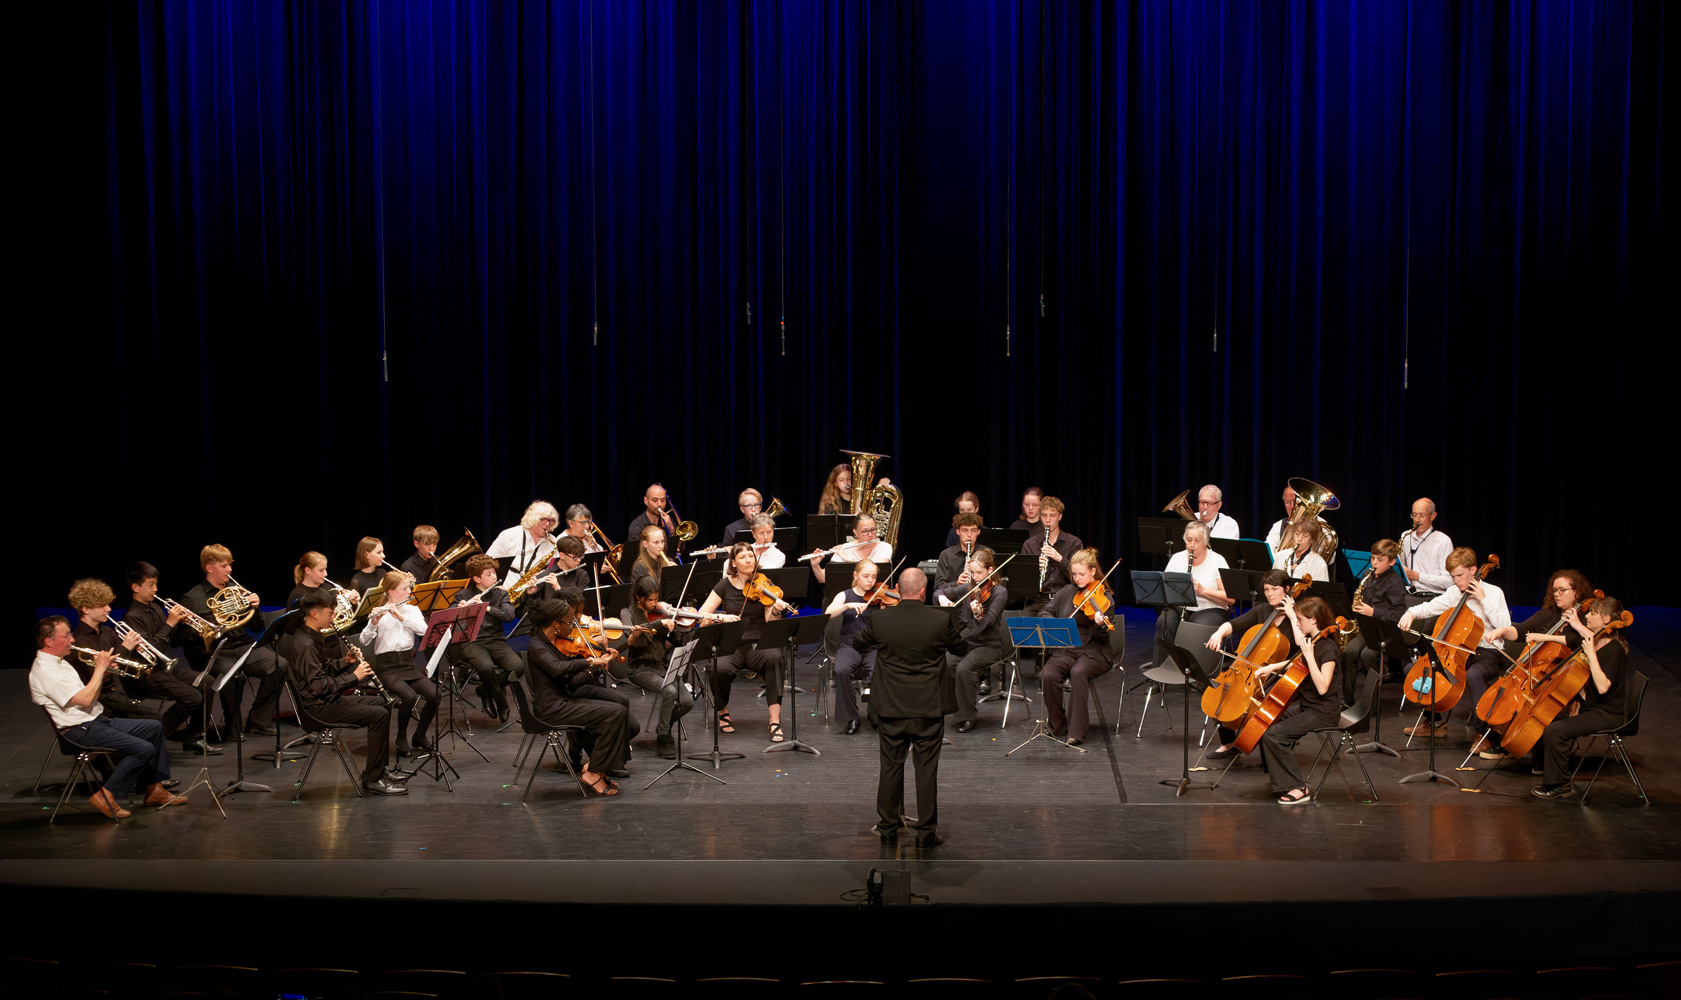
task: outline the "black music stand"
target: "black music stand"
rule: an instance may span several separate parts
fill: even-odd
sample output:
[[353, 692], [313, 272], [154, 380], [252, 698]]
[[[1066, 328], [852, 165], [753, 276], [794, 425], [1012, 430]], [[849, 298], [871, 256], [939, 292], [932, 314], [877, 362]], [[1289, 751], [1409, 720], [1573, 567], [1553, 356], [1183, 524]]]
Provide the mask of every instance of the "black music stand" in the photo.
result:
[[[263, 645], [274, 646], [290, 626], [282, 626], [297, 613], [289, 610], [275, 619], [254, 642], [250, 644], [236, 662], [213, 686], [212, 692], [217, 694], [241, 672], [250, 655]], [[272, 788], [266, 785], [245, 780], [243, 765], [244, 740], [240, 740], [236, 749], [236, 778], [222, 789], [224, 795], [240, 791], [253, 791], [272, 792]], [[276, 758], [282, 754], [278, 725], [276, 725]], [[215, 652], [207, 664], [206, 674], [214, 663]], [[215, 649], [219, 653], [226, 640], [225, 636]], [[276, 656], [276, 669], [280, 669], [280, 661]], [[208, 773], [205, 781], [208, 788]], [[277, 758], [276, 767], [280, 764]]]
[[729, 655], [739, 647], [745, 623], [737, 621], [712, 624], [697, 629], [690, 662], [700, 659], [706, 660], [705, 695], [708, 722], [713, 734], [713, 749], [709, 752], [690, 756], [686, 759], [710, 759], [717, 771], [723, 759], [744, 759], [744, 754], [720, 751], [717, 718], [713, 705], [713, 689], [718, 655]]
[[798, 684], [794, 678], [795, 650], [799, 645], [822, 642], [823, 632], [830, 619], [827, 615], [819, 613], [766, 621], [758, 643], [758, 648], [780, 647], [790, 682], [790, 701], [788, 710], [782, 713], [789, 724], [789, 731], [783, 743], [771, 743], [761, 752], [798, 751], [820, 755], [820, 751], [799, 739], [797, 735], [797, 700]]
[[1149, 517], [1139, 517], [1137, 523], [1140, 552], [1162, 552], [1165, 558], [1169, 558], [1183, 546], [1184, 525], [1190, 523], [1182, 519], [1173, 519]]
[[813, 578], [806, 566], [796, 566], [762, 570], [761, 571], [771, 582], [784, 591], [783, 600], [790, 604], [805, 600], [808, 592], [809, 581]]
[[807, 543], [812, 550], [831, 549], [842, 543], [851, 529], [855, 516], [848, 514], [835, 514], [833, 515], [808, 515], [806, 521], [806, 533]]
[[[1198, 604], [1191, 573], [1172, 573], [1153, 571], [1133, 570], [1130, 575], [1133, 591], [1133, 605], [1161, 611], [1172, 608], [1179, 609], [1182, 622], [1184, 609]], [[1178, 683], [1173, 679], [1176, 673], [1164, 673], [1151, 676], [1154, 671], [1177, 671], [1177, 665], [1152, 664], [1143, 670], [1143, 678], [1132, 689], [1152, 682], [1164, 687], [1162, 706], [1165, 712], [1165, 685]], [[1145, 705], [1147, 709], [1148, 690], [1145, 691]], [[1140, 734], [1144, 715], [1140, 713]], [[1221, 570], [1222, 576], [1229, 571]]]
[[[661, 601], [677, 606], [688, 595], [700, 595], [710, 591], [722, 576], [722, 564], [708, 561], [702, 562], [692, 561], [683, 565], [666, 567], [661, 572]], [[704, 598], [693, 602], [697, 608]]]
[[1061, 697], [1061, 692], [1046, 691], [1043, 680], [1043, 672], [1048, 648], [1078, 648], [1081, 644], [1074, 618], [1037, 618], [1019, 617], [1006, 620], [1012, 643], [1016, 648], [1039, 648], [1040, 654], [1041, 703], [1040, 712], [1030, 737], [1004, 755], [1009, 756], [1040, 737], [1084, 754], [1086, 750], [1055, 737], [1045, 721], [1045, 701], [1052, 696]]
[[[1183, 796], [1193, 785], [1190, 776], [1189, 746], [1190, 740], [1190, 704], [1193, 696], [1198, 695], [1209, 686], [1210, 680], [1192, 652], [1174, 643], [1167, 647], [1175, 666], [1184, 675], [1186, 688], [1183, 711], [1182, 753], [1183, 757], [1182, 775], [1176, 779], [1161, 779], [1160, 784], [1177, 787], [1176, 797]], [[1211, 790], [1219, 786], [1217, 781], [1211, 784], [1194, 786]]]
[[[427, 662], [425, 673], [428, 679], [436, 678], [439, 661], [445, 659], [448, 645], [469, 643], [476, 638], [486, 619], [487, 605], [480, 603], [446, 608], [432, 612], [428, 619], [428, 628], [421, 641], [420, 650], [434, 650]], [[418, 772], [429, 759], [434, 759], [432, 776], [434, 781], [443, 779], [449, 787], [445, 771], [460, 776], [443, 754], [441, 742], [442, 735], [450, 735], [460, 740], [488, 763], [488, 758], [472, 743], [470, 723], [464, 713], [463, 722], [468, 726], [465, 734], [457, 728], [454, 709], [458, 695], [451, 686], [449, 725], [443, 728], [441, 711], [434, 714], [434, 737], [431, 750], [411, 758]]]
[[[208, 761], [208, 746], [201, 750], [201, 768], [182, 794], [190, 793], [193, 788], [203, 785], [212, 797], [225, 819], [226, 815], [214, 786]], [[268, 786], [243, 780], [243, 742], [236, 748], [237, 778], [224, 789], [223, 795], [239, 791], [273, 791]], [[207, 745], [211, 722], [211, 709], [216, 698], [207, 694], [202, 700], [203, 717], [202, 722], [203, 740]], [[222, 638], [210, 652], [205, 670], [200, 677], [209, 677], [216, 658], [227, 640], [227, 634]], [[214, 690], [219, 690], [221, 685], [216, 685]], [[235, 672], [231, 667], [229, 674]]]
[[[1353, 616], [1359, 627], [1359, 632], [1369, 646], [1376, 635], [1379, 658], [1377, 683], [1381, 686], [1383, 674], [1387, 667], [1387, 646], [1391, 644], [1404, 649], [1408, 644], [1398, 627], [1393, 623], [1354, 612]], [[1377, 698], [1372, 718], [1372, 741], [1350, 748], [1349, 753], [1382, 752], [1400, 759], [1400, 753], [1381, 741], [1380, 735], [1381, 721], [1381, 698]]]
[[1219, 571], [1222, 587], [1228, 597], [1239, 603], [1257, 606], [1266, 603], [1261, 579], [1266, 570], [1243, 570], [1224, 568]]
[[978, 536], [976, 545], [991, 548], [996, 555], [1007, 555], [1020, 553], [1030, 534], [1027, 529], [992, 528], [982, 527]]
[[1447, 670], [1441, 661], [1433, 643], [1427, 641], [1424, 646], [1425, 654], [1431, 661], [1432, 667], [1426, 680], [1429, 685], [1428, 695], [1429, 705], [1425, 710], [1427, 717], [1427, 731], [1428, 765], [1426, 770], [1402, 777], [1398, 783], [1441, 780], [1451, 783], [1459, 789], [1465, 787], [1457, 779], [1436, 770], [1435, 763], [1436, 742], [1435, 737], [1435, 709], [1438, 686], [1435, 675], [1439, 672], [1449, 685], [1459, 683]]
[[[676, 738], [676, 760], [644, 787], [645, 791], [671, 773], [680, 770], [690, 771], [709, 778], [721, 784], [728, 784], [725, 780], [688, 763], [683, 754], [684, 719], [680, 717], [674, 720]], [[679, 683], [692, 664], [695, 647], [694, 643], [684, 643], [674, 647], [667, 661], [665, 673], [662, 680], [661, 689], [672, 684]]]
[[1209, 538], [1210, 548], [1224, 558], [1228, 564], [1242, 570], [1257, 568], [1263, 570], [1270, 569], [1272, 562], [1265, 542], [1261, 540], [1216, 538]]

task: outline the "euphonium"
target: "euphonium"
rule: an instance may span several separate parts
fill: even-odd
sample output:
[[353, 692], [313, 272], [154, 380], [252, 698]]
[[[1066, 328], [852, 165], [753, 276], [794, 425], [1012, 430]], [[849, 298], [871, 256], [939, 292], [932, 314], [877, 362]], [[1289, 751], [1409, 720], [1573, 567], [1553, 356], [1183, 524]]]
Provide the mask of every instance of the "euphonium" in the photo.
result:
[[1188, 502], [1189, 489], [1185, 489], [1162, 508], [1162, 513], [1173, 512], [1178, 514], [1185, 520], [1197, 520], [1196, 514]]
[[877, 522], [878, 536], [896, 550], [898, 532], [902, 515], [902, 492], [892, 485], [868, 486], [874, 480], [874, 469], [877, 461], [890, 456], [884, 454], [846, 450], [842, 453], [849, 455], [853, 487], [850, 513], [855, 517], [867, 514]]
[[469, 556], [483, 551], [472, 532], [464, 527], [464, 535], [440, 556], [437, 556], [437, 564], [428, 577], [428, 582], [435, 582], [445, 579], [450, 565]]
[[[117, 655], [107, 671], [129, 678], [139, 678], [145, 676], [152, 668], [144, 662]], [[94, 658], [99, 651], [87, 647], [73, 646], [71, 648], [82, 662], [90, 666], [94, 665]]]
[[250, 592], [240, 585], [230, 575], [229, 585], [219, 590], [207, 600], [207, 605], [212, 615], [225, 630], [244, 626], [255, 615], [257, 608], [249, 602]]

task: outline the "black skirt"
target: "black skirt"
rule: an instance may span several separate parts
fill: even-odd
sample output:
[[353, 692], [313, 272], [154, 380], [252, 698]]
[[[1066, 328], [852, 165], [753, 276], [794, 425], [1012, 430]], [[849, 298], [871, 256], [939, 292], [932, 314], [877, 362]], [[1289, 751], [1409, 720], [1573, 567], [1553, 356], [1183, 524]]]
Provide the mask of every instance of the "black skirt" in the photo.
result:
[[372, 664], [374, 671], [382, 683], [388, 683], [392, 681], [410, 681], [423, 679], [423, 675], [414, 658], [413, 649], [381, 653], [376, 656]]

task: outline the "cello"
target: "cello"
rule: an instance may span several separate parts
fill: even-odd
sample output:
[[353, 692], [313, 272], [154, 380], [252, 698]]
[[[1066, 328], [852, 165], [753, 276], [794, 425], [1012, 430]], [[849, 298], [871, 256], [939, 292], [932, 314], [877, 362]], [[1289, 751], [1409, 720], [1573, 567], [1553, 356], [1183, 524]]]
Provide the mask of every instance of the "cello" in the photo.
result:
[[[1246, 722], [1234, 742], [1234, 746], [1243, 754], [1253, 751], [1266, 731], [1281, 716], [1303, 681], [1309, 679], [1309, 671], [1305, 659], [1305, 652], [1299, 652], [1284, 673], [1268, 690], [1265, 697]], [[1311, 646], [1319, 640], [1336, 634], [1347, 625], [1346, 619], [1339, 615], [1332, 623], [1308, 638], [1307, 645]]]
[[[1405, 676], [1404, 699], [1438, 714], [1448, 713], [1462, 697], [1466, 686], [1466, 663], [1485, 632], [1485, 625], [1468, 607], [1470, 589], [1464, 589], [1454, 612], [1440, 616], [1430, 639], [1439, 667], [1432, 667], [1432, 657], [1429, 652], [1419, 656]], [[1499, 557], [1491, 553], [1488, 561], [1477, 570], [1475, 579], [1485, 580], [1490, 572], [1499, 566]]]
[[[1476, 716], [1498, 732], [1504, 732], [1522, 704], [1521, 693], [1533, 683], [1535, 678], [1545, 675], [1560, 658], [1569, 654], [1570, 650], [1565, 644], [1551, 641], [1537, 641], [1528, 644], [1511, 668], [1483, 694], [1475, 709]], [[1597, 590], [1576, 605], [1577, 616], [1585, 615], [1593, 602], [1605, 596], [1603, 591]], [[1559, 634], [1568, 621], [1561, 615], [1559, 621], [1546, 631], [1546, 635]]]
[[1620, 616], [1607, 622], [1568, 659], [1537, 678], [1524, 691], [1520, 708], [1502, 735], [1501, 745], [1511, 757], [1520, 758], [1529, 753], [1541, 736], [1546, 727], [1562, 715], [1591, 679], [1592, 674], [1586, 651], [1590, 645], [1632, 624], [1633, 615], [1625, 609]]
[[[1255, 676], [1256, 669], [1282, 661], [1289, 655], [1291, 637], [1280, 624], [1287, 613], [1285, 605], [1281, 603], [1269, 620], [1246, 631], [1231, 665], [1224, 668], [1210, 683], [1201, 698], [1201, 708], [1206, 715], [1224, 724], [1235, 723], [1245, 719], [1260, 702], [1259, 691], [1260, 680]], [[1299, 599], [1313, 581], [1309, 573], [1288, 591], [1292, 600]]]

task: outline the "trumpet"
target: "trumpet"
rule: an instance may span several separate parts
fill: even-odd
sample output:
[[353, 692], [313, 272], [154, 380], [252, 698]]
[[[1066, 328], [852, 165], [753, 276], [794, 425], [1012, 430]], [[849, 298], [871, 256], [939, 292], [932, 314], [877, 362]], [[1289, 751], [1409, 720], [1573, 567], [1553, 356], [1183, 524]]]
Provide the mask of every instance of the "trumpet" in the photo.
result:
[[159, 595], [156, 599], [171, 613], [178, 608], [185, 614], [184, 623], [199, 633], [205, 645], [206, 651], [210, 650], [214, 642], [222, 637], [226, 630], [219, 625], [208, 621], [180, 603]]
[[[170, 663], [170, 659], [142, 636], [138, 645], [135, 649], [147, 663], [149, 668]], [[122, 621], [112, 621], [112, 627], [120, 637], [125, 638], [132, 633], [138, 635], [137, 631]]]
[[[111, 665], [107, 668], [109, 672], [125, 677], [134, 678], [145, 677], [153, 668], [142, 661], [120, 656], [115, 656]], [[82, 662], [90, 666], [95, 665], [95, 658], [100, 651], [80, 646], [72, 646], [71, 648]]]

